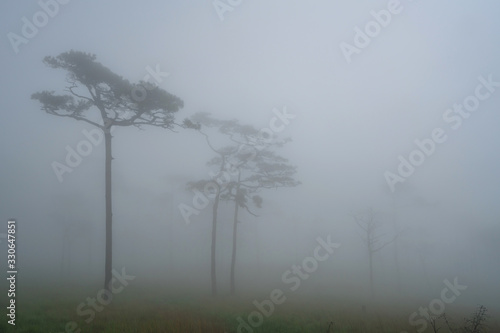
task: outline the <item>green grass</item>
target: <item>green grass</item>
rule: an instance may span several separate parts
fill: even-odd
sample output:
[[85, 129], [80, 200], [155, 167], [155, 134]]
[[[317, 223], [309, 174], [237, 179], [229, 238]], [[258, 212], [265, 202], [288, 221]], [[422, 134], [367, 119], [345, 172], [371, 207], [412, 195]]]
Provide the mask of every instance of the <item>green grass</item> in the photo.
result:
[[[89, 323], [85, 323], [86, 316], [77, 316], [76, 307], [93, 293], [72, 293], [60, 290], [56, 292], [33, 292], [17, 299], [16, 327], [8, 326], [6, 315], [0, 322], [0, 332], [54, 333], [65, 332], [65, 324], [72, 321], [77, 323], [81, 333], [90, 332], [115, 332], [126, 333], [149, 332], [212, 333], [237, 333], [238, 322], [237, 317], [243, 318], [247, 323], [249, 314], [256, 310], [251, 299], [242, 299], [227, 297], [213, 298], [196, 298], [165, 296], [158, 292], [126, 292], [116, 295], [114, 300], [100, 312], [96, 312], [95, 318]], [[332, 300], [328, 302], [289, 300], [283, 304], [276, 306], [274, 313], [263, 321], [261, 325], [252, 329], [256, 333], [326, 333], [330, 322], [335, 323], [330, 333], [351, 332], [368, 333], [413, 332], [408, 326], [408, 310], [396, 315], [390, 310], [378, 307], [363, 313], [358, 306], [346, 306], [345, 302]], [[500, 332], [499, 328], [494, 326], [490, 332]], [[439, 333], [446, 333], [447, 329], [442, 329]], [[425, 332], [431, 332], [429, 327]]]

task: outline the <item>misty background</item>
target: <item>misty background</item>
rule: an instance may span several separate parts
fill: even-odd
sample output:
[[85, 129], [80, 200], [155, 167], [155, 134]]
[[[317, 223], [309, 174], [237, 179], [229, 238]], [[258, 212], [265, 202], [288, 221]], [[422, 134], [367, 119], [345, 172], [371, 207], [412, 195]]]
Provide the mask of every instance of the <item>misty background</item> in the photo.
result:
[[[45, 66], [41, 59], [74, 49], [95, 54], [98, 62], [134, 83], [144, 78], [148, 67], [170, 73], [158, 86], [183, 99], [185, 107], [175, 114], [178, 123], [197, 112], [208, 112], [221, 119], [235, 119], [258, 128], [268, 127], [275, 108], [296, 116], [280, 134], [293, 140], [279, 152], [298, 168], [299, 187], [262, 192], [264, 204], [257, 217], [242, 212], [238, 231], [237, 288], [240, 292], [267, 292], [282, 285], [281, 274], [313, 253], [317, 237], [330, 237], [342, 247], [301, 285], [297, 295], [351, 297], [362, 301], [369, 296], [367, 253], [353, 215], [371, 206], [389, 239], [399, 232], [398, 240], [374, 255], [375, 296], [381, 299], [425, 303], [439, 296], [445, 279], [455, 279], [469, 287], [455, 302], [460, 306], [483, 304], [498, 312], [500, 260], [500, 160], [498, 151], [500, 147], [500, 91], [495, 92], [455, 131], [442, 120], [444, 111], [474, 93], [480, 76], [500, 81], [499, 4], [494, 1], [400, 1], [404, 9], [348, 64], [339, 46], [343, 42], [353, 44], [354, 30], [373, 19], [369, 11], [386, 9], [388, 1], [244, 1], [220, 19], [211, 1], [72, 1], [59, 7], [59, 12], [15, 53], [7, 35], [10, 31], [20, 35], [23, 15], [29, 18], [40, 9], [39, 3], [8, 0], [0, 3], [2, 41], [0, 47], [2, 62], [0, 130], [0, 219], [17, 218], [19, 289], [26, 285], [102, 283], [104, 260], [104, 144], [98, 145], [60, 183], [51, 165], [54, 161], [65, 163], [67, 145], [74, 149], [92, 127], [83, 122], [47, 115], [30, 96], [41, 89], [63, 92], [65, 73]], [[192, 205], [193, 193], [186, 189], [186, 182], [208, 176], [212, 169], [205, 164], [212, 155], [201, 136], [184, 129], [172, 131], [146, 126], [143, 131], [130, 127], [115, 129], [113, 144], [113, 267], [136, 276], [134, 286], [155, 283], [169, 289], [209, 295], [211, 211], [210, 205], [187, 224], [179, 211], [179, 204]], [[414, 140], [429, 138], [435, 127], [444, 128], [448, 137], [404, 183], [398, 183], [392, 193], [383, 174], [387, 171], [397, 173], [399, 154], [406, 158], [416, 147]], [[219, 293], [227, 293], [231, 250], [232, 212], [228, 204], [222, 204], [218, 223], [217, 266]], [[0, 260], [0, 269], [6, 271], [6, 260]], [[71, 241], [64, 246], [65, 231]], [[2, 241], [0, 248], [6, 253], [6, 243]]]

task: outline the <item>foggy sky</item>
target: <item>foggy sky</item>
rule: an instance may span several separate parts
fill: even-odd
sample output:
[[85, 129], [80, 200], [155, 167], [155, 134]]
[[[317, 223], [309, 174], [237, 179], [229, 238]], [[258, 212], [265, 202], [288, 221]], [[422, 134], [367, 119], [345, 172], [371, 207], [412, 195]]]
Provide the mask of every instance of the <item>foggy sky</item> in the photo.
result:
[[[235, 118], [259, 128], [268, 127], [275, 108], [296, 116], [280, 135], [293, 138], [281, 153], [298, 167], [299, 187], [265, 192], [260, 217], [242, 216], [240, 269], [243, 282], [256, 268], [277, 263], [276, 275], [261, 277], [270, 283], [294, 261], [307, 255], [319, 235], [330, 234], [343, 248], [323, 274], [330, 272], [349, 282], [349, 268], [364, 285], [366, 273], [366, 255], [351, 214], [373, 206], [390, 234], [394, 219], [406, 230], [399, 241], [410, 250], [422, 236], [429, 243], [432, 290], [439, 290], [443, 278], [463, 277], [469, 287], [471, 304], [498, 299], [500, 196], [500, 130], [500, 86], [454, 131], [443, 118], [445, 111], [474, 93], [481, 76], [500, 82], [499, 4], [494, 1], [401, 1], [401, 12], [348, 62], [340, 49], [341, 42], [354, 45], [355, 27], [363, 28], [374, 19], [369, 12], [386, 9], [389, 1], [244, 1], [220, 19], [211, 1], [72, 1], [59, 7], [58, 13], [16, 53], [6, 35], [11, 32], [21, 35], [24, 15], [30, 20], [40, 9], [39, 3], [8, 0], [0, 2], [2, 76], [0, 93], [1, 117], [0, 217], [3, 222], [14, 216], [19, 222], [20, 265], [31, 278], [45, 267], [58, 267], [60, 254], [58, 221], [86, 221], [92, 226], [93, 244], [91, 263], [95, 278], [100, 280], [104, 243], [104, 145], [99, 146], [59, 183], [51, 165], [54, 161], [64, 162], [67, 145], [74, 148], [84, 137], [81, 130], [92, 128], [84, 122], [47, 115], [30, 96], [41, 89], [62, 92], [65, 72], [46, 67], [41, 59], [71, 50], [95, 53], [99, 62], [133, 83], [145, 78], [148, 66], [170, 73], [158, 86], [181, 98], [186, 105], [176, 114], [177, 123], [197, 112], [207, 112], [224, 119]], [[196, 269], [209, 282], [209, 208], [186, 226], [177, 207], [180, 203], [190, 203], [193, 195], [183, 190], [186, 182], [210, 174], [206, 162], [211, 156], [201, 136], [186, 130], [171, 131], [145, 127], [143, 132], [131, 127], [116, 129], [113, 142], [114, 263], [137, 268], [163, 274], [170, 269], [180, 276]], [[406, 158], [417, 148], [414, 141], [428, 139], [435, 128], [442, 128], [447, 136], [404, 183], [397, 183], [392, 193], [383, 173], [397, 173], [399, 154]], [[230, 212], [222, 206], [218, 255], [223, 282], [230, 258]], [[384, 269], [392, 267], [392, 252], [378, 257], [376, 274], [381, 290], [392, 288], [382, 277]], [[478, 267], [469, 267], [469, 247], [478, 249]], [[408, 267], [419, 264], [416, 254], [402, 252]], [[421, 274], [417, 267], [414, 272], [404, 272], [409, 282]], [[153, 260], [171, 257], [168, 268]], [[327, 286], [326, 280], [312, 282], [310, 286]], [[84, 253], [85, 244], [74, 245]], [[152, 256], [151, 263], [144, 259], [146, 253]]]

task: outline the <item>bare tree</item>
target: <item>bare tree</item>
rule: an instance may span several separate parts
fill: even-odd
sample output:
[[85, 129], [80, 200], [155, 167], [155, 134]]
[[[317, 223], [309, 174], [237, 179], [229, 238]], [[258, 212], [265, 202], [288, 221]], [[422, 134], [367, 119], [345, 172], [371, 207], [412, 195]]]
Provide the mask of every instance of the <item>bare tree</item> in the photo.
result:
[[438, 324], [438, 319], [442, 316], [430, 316], [429, 318], [429, 322], [431, 327], [433, 331], [433, 333], [438, 333], [441, 328]]
[[487, 326], [485, 322], [488, 319], [487, 308], [481, 304], [476, 310], [469, 318], [465, 318], [461, 327], [455, 327], [451, 322], [451, 321], [446, 314], [443, 314], [443, 317], [448, 328], [452, 333], [479, 333], [486, 332]]
[[369, 277], [371, 298], [374, 298], [373, 275], [373, 257], [376, 252], [378, 252], [388, 245], [395, 241], [397, 235], [390, 240], [383, 242], [383, 238], [387, 235], [378, 233], [382, 223], [376, 219], [374, 210], [370, 208], [354, 215], [355, 222], [362, 231], [361, 237], [366, 247], [369, 261]]

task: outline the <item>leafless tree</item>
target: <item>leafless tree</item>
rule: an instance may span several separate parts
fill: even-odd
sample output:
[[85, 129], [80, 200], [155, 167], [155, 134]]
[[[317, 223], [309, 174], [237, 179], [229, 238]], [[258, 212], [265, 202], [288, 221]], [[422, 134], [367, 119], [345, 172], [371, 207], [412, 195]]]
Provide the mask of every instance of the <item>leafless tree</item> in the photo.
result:
[[369, 262], [369, 270], [370, 292], [373, 299], [374, 294], [373, 279], [373, 257], [376, 252], [378, 252], [388, 245], [395, 241], [397, 235], [392, 238], [392, 239], [384, 241], [386, 234], [378, 232], [382, 225], [376, 218], [374, 210], [369, 208], [353, 216], [358, 226], [362, 231], [361, 237], [367, 249]]
[[450, 321], [446, 314], [443, 314], [443, 317], [448, 328], [452, 333], [479, 333], [486, 332], [487, 327], [485, 323], [488, 317], [487, 312], [487, 308], [481, 304], [472, 315], [468, 318], [464, 319], [462, 327], [456, 328]]

